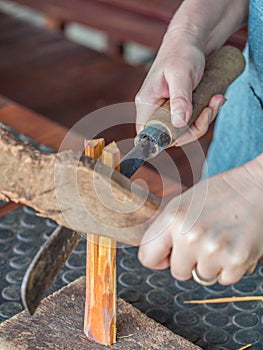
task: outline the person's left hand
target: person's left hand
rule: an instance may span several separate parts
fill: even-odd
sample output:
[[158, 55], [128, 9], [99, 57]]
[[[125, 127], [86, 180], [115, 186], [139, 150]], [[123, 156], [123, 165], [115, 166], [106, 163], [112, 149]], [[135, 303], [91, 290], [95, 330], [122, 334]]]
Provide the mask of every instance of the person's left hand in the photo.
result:
[[[139, 251], [139, 259], [146, 267], [156, 269], [164, 269], [170, 267], [172, 275], [179, 280], [186, 280], [191, 278], [194, 267], [201, 279], [208, 280], [213, 279], [218, 276], [218, 281], [222, 284], [227, 285], [237, 282], [247, 271], [252, 269], [263, 255], [263, 218], [262, 203], [263, 187], [257, 186], [259, 182], [253, 174], [260, 173], [253, 168], [255, 160], [246, 165], [215, 176], [194, 186], [180, 197], [173, 198], [163, 212], [148, 229], [143, 238]], [[261, 181], [263, 176], [261, 168]]]

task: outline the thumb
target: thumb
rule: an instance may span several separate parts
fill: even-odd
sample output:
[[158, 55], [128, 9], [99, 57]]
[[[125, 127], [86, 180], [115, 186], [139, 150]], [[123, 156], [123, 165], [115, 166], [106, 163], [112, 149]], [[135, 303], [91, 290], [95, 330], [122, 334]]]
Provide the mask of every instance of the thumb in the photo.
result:
[[179, 128], [185, 126], [189, 121], [191, 117], [192, 113], [192, 97], [193, 83], [189, 75], [180, 73], [181, 74], [171, 75], [168, 78], [168, 82], [170, 99], [171, 121], [172, 125]]

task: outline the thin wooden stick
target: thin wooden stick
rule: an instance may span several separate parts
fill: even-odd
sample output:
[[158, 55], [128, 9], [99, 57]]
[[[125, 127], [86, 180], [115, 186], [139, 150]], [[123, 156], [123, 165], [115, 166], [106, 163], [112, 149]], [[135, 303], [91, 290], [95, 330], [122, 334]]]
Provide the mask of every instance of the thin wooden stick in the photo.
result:
[[187, 304], [198, 304], [215, 303], [221, 303], [238, 302], [251, 301], [255, 301], [260, 300], [258, 301], [263, 301], [263, 296], [247, 296], [243, 297], [228, 297], [211, 299], [197, 300], [191, 300], [185, 301], [182, 303]]
[[238, 349], [239, 350], [245, 350], [253, 346], [251, 345], [253, 344], [248, 344]]
[[[103, 345], [111, 345], [116, 342], [116, 241], [109, 238], [90, 234], [87, 238], [87, 256], [86, 279], [86, 299], [85, 314], [84, 331], [87, 337]], [[86, 141], [85, 148], [85, 154], [89, 156], [98, 157], [102, 151], [101, 161], [106, 165], [113, 167], [118, 167], [120, 160], [120, 153], [115, 142], [111, 143], [102, 150], [105, 141], [99, 140]]]

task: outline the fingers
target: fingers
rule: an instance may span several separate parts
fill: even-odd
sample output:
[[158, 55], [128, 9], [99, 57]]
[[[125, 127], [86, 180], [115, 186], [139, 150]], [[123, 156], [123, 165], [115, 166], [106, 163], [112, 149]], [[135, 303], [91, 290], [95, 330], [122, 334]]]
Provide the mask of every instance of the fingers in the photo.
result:
[[198, 118], [187, 131], [186, 131], [175, 141], [173, 145], [178, 146], [182, 146], [188, 143], [195, 141], [205, 134], [207, 132], [210, 122], [211, 124], [212, 118], [212, 112], [211, 108], [207, 107], [202, 112]]
[[162, 218], [159, 218], [159, 220], [151, 225], [145, 234], [139, 248], [138, 257], [140, 261], [145, 267], [155, 269], [165, 269], [169, 267], [170, 263], [170, 256], [172, 244], [171, 238], [167, 229], [162, 230]]
[[197, 119], [188, 130], [175, 141], [174, 145], [177, 146], [181, 146], [194, 141], [203, 136], [207, 131], [210, 124], [215, 118], [217, 115], [220, 108], [225, 102], [226, 101], [223, 95], [216, 95], [211, 98], [208, 107], [204, 108], [200, 115]]
[[[165, 269], [170, 266], [172, 276], [180, 281], [184, 281], [192, 278], [192, 270], [195, 268], [200, 279], [208, 281], [218, 278], [218, 282], [223, 285], [227, 285], [235, 283], [241, 279], [246, 272], [253, 271], [256, 264], [249, 255], [245, 252], [239, 244], [235, 248], [236, 252], [233, 254], [231, 249], [220, 244], [220, 242], [214, 242], [212, 245], [214, 249], [211, 248], [211, 240], [207, 239], [200, 232], [199, 236], [200, 238], [197, 242], [188, 238], [192, 235], [190, 230], [187, 234], [181, 234], [179, 230], [181, 224], [175, 220], [171, 223], [165, 225], [164, 221], [169, 217], [166, 213], [159, 222], [152, 225], [147, 231], [144, 237], [139, 250], [139, 259], [144, 266], [154, 269]], [[222, 237], [230, 236], [231, 232], [223, 232]], [[195, 232], [198, 231], [198, 227], [194, 227]], [[163, 231], [161, 227], [166, 227]]]
[[137, 134], [141, 132], [144, 128], [146, 123], [149, 119], [154, 113], [158, 107], [162, 105], [165, 100], [166, 99], [145, 99], [152, 102], [150, 102], [144, 103], [139, 101], [142, 101], [142, 99], [138, 94], [135, 100], [136, 108], [136, 117], [137, 115], [136, 122], [136, 130]]
[[199, 83], [203, 74], [205, 63], [205, 59], [203, 51], [198, 47], [194, 45], [185, 45], [179, 52], [175, 49], [171, 49], [171, 43], [163, 43], [153, 64], [141, 88], [136, 97], [135, 101], [138, 105], [137, 110], [137, 132], [141, 131], [143, 127], [151, 115], [151, 109], [143, 106], [145, 104], [157, 106], [161, 106], [167, 99], [170, 99], [171, 119], [171, 123], [176, 127], [184, 127], [190, 119], [192, 112], [192, 91]]
[[172, 250], [170, 264], [171, 268], [170, 268], [172, 276], [177, 279], [183, 281], [190, 279], [192, 276], [192, 270], [196, 263], [196, 260], [195, 255], [190, 252], [182, 251], [182, 247], [178, 245], [178, 246], [174, 245]]
[[219, 276], [218, 281], [220, 284], [225, 285], [229, 285], [233, 284], [237, 282], [244, 276], [245, 272], [243, 268], [238, 268], [233, 269], [223, 269]]
[[143, 84], [141, 88], [137, 94], [135, 98], [136, 110], [136, 128], [137, 134], [143, 129], [145, 125], [148, 120], [158, 107], [162, 105], [169, 96], [168, 88], [166, 82], [162, 80], [160, 72], [155, 73], [150, 71]]

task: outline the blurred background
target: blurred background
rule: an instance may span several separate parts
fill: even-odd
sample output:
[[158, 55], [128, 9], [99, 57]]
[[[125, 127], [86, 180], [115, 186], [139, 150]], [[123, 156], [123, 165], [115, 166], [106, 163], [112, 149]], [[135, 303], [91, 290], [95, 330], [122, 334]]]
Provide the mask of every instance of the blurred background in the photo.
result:
[[[55, 121], [60, 124], [69, 128], [85, 115], [99, 108], [116, 103], [133, 101], [136, 93], [140, 87], [155, 56], [171, 18], [183, 0], [36, 0], [0, 1], [0, 6], [0, 94]], [[189, 167], [189, 153], [191, 162], [195, 163], [195, 144], [179, 149], [167, 151], [175, 161], [184, 185], [190, 186], [193, 181]], [[135, 136], [135, 126], [131, 124], [102, 131], [107, 143]], [[246, 27], [232, 36], [228, 42], [240, 48], [244, 47], [246, 40]], [[206, 136], [201, 139], [201, 145], [205, 153], [211, 140], [213, 129], [213, 124]], [[161, 167], [166, 175], [173, 177], [172, 170], [164, 163]], [[196, 165], [200, 174], [202, 164]]]

